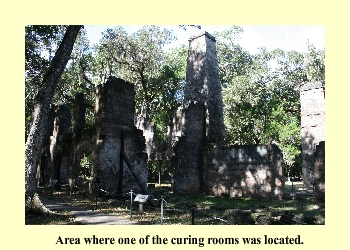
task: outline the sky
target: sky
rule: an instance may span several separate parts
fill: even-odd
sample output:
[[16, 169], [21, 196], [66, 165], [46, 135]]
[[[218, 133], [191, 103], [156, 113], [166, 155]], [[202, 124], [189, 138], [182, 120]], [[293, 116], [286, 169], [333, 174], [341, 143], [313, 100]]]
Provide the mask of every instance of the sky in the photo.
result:
[[[269, 51], [278, 48], [286, 51], [295, 50], [299, 52], [307, 52], [307, 42], [309, 41], [318, 49], [325, 49], [325, 26], [319, 25], [314, 25], [310, 26], [304, 25], [295, 26], [289, 25], [270, 25], [272, 26], [260, 25], [256, 26], [250, 25], [238, 25], [242, 27], [244, 31], [241, 35], [241, 38], [237, 42], [245, 49], [254, 54], [257, 52], [259, 47], [266, 47]], [[200, 31], [196, 29], [189, 28], [185, 31], [176, 25], [164, 26], [173, 30], [178, 39], [178, 40], [170, 46], [178, 46], [182, 44], [188, 45], [188, 38]], [[86, 25], [85, 28], [91, 45], [97, 43], [102, 36], [102, 32], [114, 26], [108, 26]], [[231, 26], [219, 25], [202, 25], [201, 31], [202, 31], [206, 31], [212, 35], [215, 31], [221, 32]], [[140, 26], [134, 26], [130, 25], [128, 26], [123, 26], [128, 33], [133, 33], [142, 27]]]

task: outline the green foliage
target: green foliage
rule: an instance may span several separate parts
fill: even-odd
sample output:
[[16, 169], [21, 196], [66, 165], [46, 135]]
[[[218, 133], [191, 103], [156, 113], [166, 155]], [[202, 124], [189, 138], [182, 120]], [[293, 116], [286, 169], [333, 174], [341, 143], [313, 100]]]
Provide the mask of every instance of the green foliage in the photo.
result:
[[153, 79], [157, 81], [160, 87], [153, 100], [149, 114], [148, 119], [156, 124], [157, 128], [157, 141], [164, 141], [166, 140], [165, 136], [167, 132], [167, 128], [169, 121], [174, 115], [176, 111], [183, 101], [183, 91], [185, 82], [186, 70], [187, 47], [181, 46], [166, 53], [163, 64], [157, 79]]
[[271, 121], [266, 129], [266, 133], [269, 138], [274, 138], [277, 142], [282, 151], [284, 159], [286, 173], [289, 176], [292, 169], [294, 165], [294, 172], [301, 173], [301, 166], [295, 164], [298, 157], [301, 153], [300, 147], [301, 143], [300, 128], [300, 124], [297, 118], [292, 116], [285, 112], [282, 107], [278, 106], [272, 110], [271, 117]]
[[239, 45], [235, 42], [239, 40], [239, 35], [243, 32], [242, 28], [237, 26], [233, 26], [227, 30], [220, 33], [216, 32], [214, 35], [217, 41], [217, 54], [219, 66], [219, 70], [221, 82], [223, 86], [227, 86], [231, 82], [233, 78], [237, 76], [244, 75], [249, 71], [253, 62], [252, 56]]
[[129, 35], [121, 26], [114, 29], [108, 29], [104, 34], [99, 44], [96, 48], [94, 71], [95, 75], [94, 79], [103, 82], [111, 75], [124, 79], [135, 84], [136, 96], [136, 116], [145, 116], [149, 121], [157, 123], [158, 135], [158, 141], [164, 141], [168, 122], [182, 101], [182, 91], [184, 83], [187, 52], [186, 48], [182, 47], [174, 49], [169, 52], [165, 52], [163, 46], [175, 40], [175, 38], [172, 31], [156, 26], [144, 26], [143, 28], [134, 33]]
[[81, 170], [80, 175], [85, 179], [91, 177], [91, 172], [92, 160], [92, 156], [91, 154], [89, 155], [83, 155], [85, 156], [81, 158], [80, 162]]
[[136, 93], [136, 100], [137, 114], [142, 115], [148, 118], [152, 103], [157, 93], [162, 87], [161, 83], [158, 81], [164, 60], [164, 55], [163, 46], [171, 42], [174, 38], [171, 31], [155, 26], [145, 26], [140, 30], [130, 35], [121, 27], [107, 30], [96, 49], [100, 67], [99, 80], [103, 82], [111, 75], [121, 78], [130, 82], [135, 83]]
[[[26, 40], [25, 47], [25, 96], [25, 123], [26, 127], [25, 130], [27, 135], [32, 119], [33, 103], [41, 83], [43, 76], [47, 69], [65, 32], [66, 26], [59, 26], [26, 26], [25, 31]], [[92, 65], [92, 56], [88, 41], [86, 37], [86, 32], [82, 29], [78, 36], [72, 52], [71, 57], [59, 82], [52, 102], [52, 106], [57, 106], [64, 103], [71, 107], [73, 105], [75, 94], [80, 93], [84, 93], [88, 106], [87, 114], [90, 115], [90, 122], [95, 96], [95, 86], [88, 77], [90, 73]], [[87, 122], [87, 126], [92, 125]]]
[[92, 73], [94, 59], [92, 51], [89, 45], [89, 42], [86, 36], [86, 31], [82, 30], [79, 34], [73, 49], [69, 63], [66, 68], [57, 87], [53, 102], [56, 105], [63, 103], [67, 104], [72, 110], [75, 97], [75, 95], [79, 93], [83, 93], [86, 104], [86, 119], [85, 128], [92, 128], [94, 120], [93, 112], [94, 114], [95, 96], [95, 89], [96, 85], [93, 81], [91, 71]]
[[305, 68], [307, 75], [308, 80], [310, 81], [314, 81], [323, 83], [324, 86], [325, 82], [325, 50], [317, 50], [314, 45], [308, 43], [308, 52], [306, 55]]
[[301, 152], [300, 123], [300, 113], [299, 86], [307, 81], [320, 81], [324, 83], [324, 51], [317, 51], [314, 46], [309, 45], [309, 51], [304, 54], [294, 51], [286, 52], [278, 48], [270, 52], [261, 47], [257, 54], [251, 55], [240, 47], [236, 42], [243, 31], [240, 27], [233, 27], [221, 33], [216, 34], [220, 75], [223, 88], [224, 115], [228, 144], [254, 144], [277, 143], [283, 152], [286, 171], [289, 175], [291, 171], [296, 175], [301, 172], [301, 163], [300, 156]]
[[26, 138], [32, 121], [32, 115], [34, 103], [34, 100], [41, 85], [44, 74], [47, 70], [58, 46], [65, 32], [66, 26], [48, 26], [30, 25], [25, 27], [25, 132]]

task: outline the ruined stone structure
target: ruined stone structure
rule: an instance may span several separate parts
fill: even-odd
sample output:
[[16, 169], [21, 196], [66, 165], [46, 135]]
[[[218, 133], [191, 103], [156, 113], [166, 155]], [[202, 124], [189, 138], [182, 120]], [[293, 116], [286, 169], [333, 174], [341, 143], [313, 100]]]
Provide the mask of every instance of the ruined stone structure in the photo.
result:
[[173, 173], [174, 178], [173, 181], [173, 188], [174, 192], [199, 192], [202, 190], [201, 185], [201, 171], [202, 167], [201, 160], [201, 148], [204, 142], [206, 129], [205, 124], [205, 108], [203, 104], [200, 104], [191, 102], [178, 112], [178, 113], [174, 120], [180, 120], [181, 125], [174, 123], [174, 127], [182, 128], [182, 135], [176, 138], [173, 142], [173, 147], [174, 155], [172, 159]]
[[205, 131], [206, 141], [213, 143], [220, 143], [225, 137], [225, 131], [223, 111], [223, 105], [218, 65], [216, 47], [216, 39], [207, 32], [204, 32], [190, 38], [187, 65], [186, 78], [186, 82], [184, 94], [185, 104], [192, 102], [202, 104], [205, 106], [205, 118], [206, 126]]
[[51, 109], [46, 136], [43, 147], [41, 159], [38, 168], [38, 183], [48, 183], [53, 180], [58, 180], [57, 184], [66, 183], [68, 182], [73, 185], [77, 183], [80, 171], [80, 158], [83, 153], [87, 152], [92, 152], [92, 131], [85, 131], [83, 130], [85, 122], [85, 109], [84, 94], [76, 94], [73, 110], [73, 115], [71, 115], [71, 109], [66, 105], [60, 105], [56, 114], [53, 109]]
[[70, 140], [71, 113], [69, 107], [65, 105], [60, 105], [58, 109], [57, 114], [54, 121], [53, 135], [52, 135], [50, 143], [51, 163], [52, 168], [50, 176], [51, 180], [55, 179], [58, 180], [58, 183], [64, 183], [68, 181], [69, 158]]
[[325, 141], [325, 89], [322, 85], [322, 83], [312, 82], [313, 83], [308, 83], [302, 86], [300, 90], [301, 114], [301, 125], [302, 147], [302, 161], [303, 181], [305, 185], [312, 186], [314, 179], [314, 167], [316, 147], [321, 141]]
[[[105, 83], [97, 87], [95, 113], [96, 141], [94, 146], [93, 159], [93, 168], [92, 173], [94, 181], [98, 183], [107, 193], [121, 193], [126, 190], [142, 191], [141, 187], [147, 187], [147, 176], [148, 172], [147, 161], [147, 155], [145, 145], [145, 141], [142, 130], [137, 129], [134, 123], [135, 102], [134, 98], [135, 94], [134, 85], [123, 80], [112, 77]], [[131, 164], [132, 170], [126, 165], [125, 158], [121, 159], [121, 152], [122, 148]], [[137, 175], [139, 183], [134, 179], [133, 172]], [[122, 174], [120, 171], [122, 166]]]
[[[39, 177], [44, 175], [50, 172], [50, 178], [41, 177], [41, 181], [45, 183], [55, 179], [62, 183], [76, 184], [81, 170], [80, 164], [81, 156], [86, 152], [91, 153], [93, 157], [92, 176], [92, 184], [98, 184], [98, 187], [108, 193], [127, 192], [132, 189], [136, 192], [144, 191], [147, 183], [147, 157], [145, 140], [142, 130], [137, 129], [134, 123], [135, 97], [134, 85], [123, 80], [112, 77], [104, 84], [97, 86], [95, 112], [95, 125], [93, 130], [84, 130], [86, 108], [83, 94], [78, 94], [75, 98], [72, 116], [68, 106], [64, 105], [60, 106], [54, 120], [53, 132], [48, 141], [50, 145], [50, 151], [47, 146], [44, 146], [42, 159], [39, 165]], [[51, 161], [46, 161], [49, 156]], [[122, 150], [125, 155], [121, 156]]]
[[254, 196], [275, 199], [281, 199], [283, 196], [284, 181], [283, 170], [283, 159], [281, 151], [274, 143], [267, 145], [252, 145], [242, 146], [220, 147], [213, 147], [208, 149], [203, 152], [203, 177], [205, 185], [204, 190], [207, 192], [218, 195], [226, 194], [232, 197], [249, 197]]
[[54, 128], [54, 123], [56, 115], [56, 114], [53, 108], [51, 108], [49, 114], [48, 121], [48, 125], [46, 129], [44, 139], [42, 152], [39, 164], [38, 163], [37, 180], [37, 185], [41, 184], [46, 183], [50, 180], [51, 172], [51, 161], [52, 161], [51, 157], [50, 142], [50, 138], [53, 134]]
[[154, 148], [156, 143], [156, 128], [154, 124], [154, 123], [149, 122], [143, 117], [139, 117], [135, 119], [135, 126], [139, 129], [143, 131], [143, 134], [145, 138], [146, 144], [146, 149], [148, 156], [148, 158], [155, 158], [155, 156], [152, 157], [152, 154], [156, 154], [157, 150]]
[[83, 95], [77, 95], [74, 104], [72, 124], [68, 107], [60, 107], [55, 122], [53, 135], [51, 137], [51, 153], [52, 177], [72, 184], [77, 182], [80, 170], [80, 156], [87, 151], [92, 152], [92, 184], [108, 193], [123, 193], [131, 191], [146, 193], [148, 169], [147, 161], [171, 159], [173, 171], [173, 191], [191, 193], [202, 192], [218, 195], [229, 195], [233, 197], [244, 197], [255, 196], [274, 199], [283, 197], [283, 158], [281, 152], [276, 145], [257, 145], [224, 147], [225, 131], [223, 116], [223, 105], [216, 50], [215, 38], [206, 32], [190, 38], [184, 98], [184, 104], [178, 111], [168, 127], [168, 141], [164, 143], [157, 143], [155, 125], [147, 122], [144, 118], [134, 119], [135, 105], [135, 92], [133, 84], [111, 76], [106, 83], [97, 86], [95, 109], [95, 122], [93, 131], [83, 131], [85, 107]]
[[316, 146], [316, 148], [314, 160], [314, 174], [315, 192], [315, 196], [318, 200], [323, 201], [325, 200], [325, 142], [323, 141]]
[[168, 136], [173, 152], [172, 162], [173, 170], [173, 192], [202, 192], [220, 195], [225, 194], [234, 197], [244, 197], [254, 195], [267, 198], [282, 198], [284, 183], [283, 158], [280, 150], [274, 145], [261, 145], [226, 147], [221, 146], [225, 138], [225, 131], [223, 117], [223, 106], [216, 51], [215, 38], [206, 32], [190, 38], [185, 91], [185, 105], [179, 109], [169, 127]]
[[81, 157], [84, 153], [91, 153], [93, 149], [92, 132], [88, 130], [84, 131], [86, 106], [83, 93], [80, 93], [75, 96], [72, 119], [72, 123], [71, 130], [72, 128], [71, 140], [71, 144], [69, 158], [70, 162], [69, 167], [69, 183], [72, 184], [77, 183], [81, 169], [80, 163]]
[[206, 32], [204, 32], [189, 39], [189, 50], [187, 62], [186, 82], [184, 96], [185, 106], [178, 111], [171, 125], [169, 134], [173, 145], [174, 155], [173, 159], [174, 179], [173, 187], [175, 192], [198, 192], [202, 190], [202, 177], [201, 147], [206, 143], [214, 143], [221, 142], [225, 136], [225, 131], [223, 117], [223, 107], [221, 89], [216, 52], [215, 38]]

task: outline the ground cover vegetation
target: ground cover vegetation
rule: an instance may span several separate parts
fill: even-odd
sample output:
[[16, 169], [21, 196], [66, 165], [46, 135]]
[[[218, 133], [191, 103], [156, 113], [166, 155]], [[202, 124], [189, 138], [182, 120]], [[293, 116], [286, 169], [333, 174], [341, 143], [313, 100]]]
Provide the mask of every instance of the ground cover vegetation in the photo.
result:
[[[165, 198], [164, 208], [163, 225], [192, 225], [192, 209], [195, 209], [194, 220], [194, 225], [320, 225], [325, 224], [325, 204], [314, 199], [312, 195], [312, 190], [305, 190], [301, 183], [294, 183], [294, 192], [302, 192], [310, 195], [304, 196], [291, 196], [283, 200], [270, 200], [258, 198], [233, 198], [226, 196], [214, 196], [202, 194], [188, 194], [176, 195], [171, 192], [170, 185], [166, 183], [161, 185], [156, 184], [154, 188], [149, 188], [149, 191], [156, 200], [150, 205], [146, 203], [143, 207], [143, 213], [139, 213], [138, 202], [133, 202], [132, 209], [132, 215], [130, 218], [130, 197], [119, 198], [117, 199], [100, 193], [98, 198], [93, 194], [89, 194], [87, 181], [83, 181], [81, 185], [73, 191], [71, 197], [68, 187], [64, 185], [57, 189], [51, 194], [51, 188], [44, 187], [40, 187], [38, 191], [41, 197], [47, 199], [51, 199], [55, 201], [91, 210], [132, 220], [137, 222], [142, 225], [157, 225], [161, 224], [161, 218], [160, 197]], [[44, 214], [32, 213], [26, 217], [26, 224], [48, 224], [52, 225], [71, 224], [76, 224], [74, 217], [65, 211], [55, 211], [57, 214]], [[291, 183], [287, 183], [287, 189], [291, 189]]]
[[[225, 144], [230, 145], [261, 144], [273, 142], [279, 145], [283, 152], [286, 174], [296, 176], [301, 174], [300, 106], [298, 89], [304, 83], [310, 81], [319, 81], [325, 84], [325, 51], [316, 49], [312, 44], [308, 44], [308, 52], [286, 51], [277, 48], [271, 51], [261, 47], [257, 54], [252, 54], [242, 48], [237, 42], [244, 31], [241, 27], [233, 26], [226, 31], [213, 33], [217, 41], [217, 50], [224, 105], [224, 115], [227, 137]], [[90, 45], [84, 28], [78, 27], [79, 32], [76, 38], [70, 38], [75, 46], [70, 50], [69, 59], [62, 74], [53, 89], [53, 94], [49, 104], [49, 108], [56, 109], [61, 104], [65, 104], [72, 108], [75, 94], [84, 93], [87, 104], [85, 129], [92, 128], [96, 85], [104, 83], [112, 75], [134, 83], [136, 92], [136, 116], [143, 116], [157, 125], [157, 140], [163, 142], [166, 138], [167, 124], [183, 101], [183, 90], [186, 78], [187, 44], [167, 51], [166, 45], [177, 39], [173, 31], [160, 26], [145, 26], [131, 35], [121, 27], [106, 30], [98, 44]], [[70, 26], [26, 26], [25, 31], [25, 139], [27, 145], [33, 144], [30, 131], [34, 124], [36, 103], [46, 86], [44, 80]], [[83, 176], [88, 177], [92, 158], [88, 155], [82, 158]], [[160, 170], [160, 162], [150, 162], [150, 174]], [[171, 172], [170, 165], [163, 161], [162, 168], [167, 173]], [[200, 26], [178, 26], [187, 29], [200, 28]], [[34, 166], [27, 175], [35, 175]], [[32, 180], [28, 185], [35, 185]], [[35, 145], [40, 150], [40, 145]]]

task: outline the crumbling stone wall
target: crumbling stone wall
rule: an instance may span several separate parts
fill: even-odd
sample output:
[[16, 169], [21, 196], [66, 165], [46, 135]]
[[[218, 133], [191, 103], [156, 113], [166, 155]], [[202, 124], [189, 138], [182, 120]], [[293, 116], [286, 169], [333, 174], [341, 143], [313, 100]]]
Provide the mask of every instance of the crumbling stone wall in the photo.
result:
[[[80, 165], [81, 155], [84, 151], [82, 150], [81, 143], [84, 130], [85, 122], [85, 118], [86, 106], [83, 93], [78, 93], [75, 97], [73, 109], [72, 124], [71, 147], [69, 153], [69, 181], [72, 185], [77, 183], [79, 175], [81, 169]], [[78, 149], [78, 144], [79, 146], [79, 152]], [[88, 150], [87, 146], [86, 150]]]
[[268, 198], [282, 198], [284, 185], [283, 168], [283, 157], [277, 146], [273, 145], [227, 147], [221, 146], [225, 138], [225, 130], [223, 116], [223, 106], [215, 43], [215, 38], [206, 32], [190, 38], [185, 90], [185, 104], [177, 113], [168, 129], [168, 140], [173, 150], [172, 164], [173, 170], [173, 192], [204, 192], [219, 195], [225, 194], [236, 197], [258, 196]]
[[169, 160], [171, 157], [173, 152], [169, 146], [168, 142], [167, 141], [163, 142], [159, 142], [157, 141], [156, 126], [153, 122], [148, 122], [146, 118], [142, 117], [138, 117], [135, 121], [135, 126], [139, 129], [143, 131], [143, 136], [145, 137], [146, 143], [146, 149], [148, 157], [148, 162], [153, 161], [158, 161]]
[[77, 184], [81, 168], [80, 163], [81, 155], [87, 152], [92, 152], [92, 138], [94, 138], [94, 133], [92, 130], [84, 131], [85, 121], [85, 116], [86, 106], [83, 93], [78, 93], [75, 98], [71, 116], [71, 110], [67, 105], [63, 104], [58, 107], [57, 114], [52, 107], [49, 117], [48, 127], [47, 131], [40, 163], [38, 167], [38, 181], [43, 184], [48, 182], [54, 179], [59, 180], [58, 184], [63, 183], [69, 183], [73, 185]]
[[151, 156], [154, 155], [156, 150], [155, 148], [156, 142], [156, 128], [154, 124], [155, 123], [150, 122], [149, 123], [145, 117], [139, 117], [135, 119], [135, 126], [139, 129], [143, 131], [143, 136], [145, 137], [146, 145], [146, 150], [148, 155], [149, 161], [151, 158], [155, 158]]
[[221, 147], [213, 146], [203, 151], [203, 168], [204, 190], [206, 193], [218, 195], [228, 195], [231, 197], [250, 197], [252, 196], [275, 199], [280, 199], [283, 197], [284, 179], [284, 174], [283, 157], [280, 149], [275, 144], [269, 145], [253, 145], [243, 146]]
[[72, 140], [71, 152], [70, 159], [70, 163], [69, 167], [71, 172], [69, 172], [69, 181], [71, 180], [71, 185], [76, 185], [78, 182], [81, 171], [81, 167], [80, 163], [82, 158], [82, 156], [91, 154], [93, 152], [94, 148], [94, 143], [92, 142], [96, 141], [96, 137], [91, 129], [87, 130], [84, 130], [78, 140]]
[[314, 160], [314, 172], [315, 192], [315, 196], [318, 200], [323, 201], [325, 200], [325, 142], [323, 141], [316, 146], [316, 150]]
[[[55, 179], [62, 183], [76, 184], [81, 170], [80, 161], [81, 155], [87, 152], [91, 152], [93, 161], [91, 171], [93, 184], [98, 184], [98, 187], [109, 193], [117, 193], [119, 186], [119, 177], [122, 175], [121, 191], [130, 191], [131, 188], [136, 192], [147, 186], [147, 155], [145, 145], [145, 139], [141, 130], [137, 129], [134, 124], [135, 97], [134, 85], [112, 76], [106, 83], [98, 86], [96, 90], [95, 121], [95, 127], [91, 130], [84, 130], [86, 105], [83, 94], [77, 94], [75, 98], [72, 118], [69, 107], [65, 105], [61, 105], [58, 110], [53, 125], [53, 133], [50, 139], [50, 150], [44, 150], [40, 165], [41, 170], [47, 162], [47, 157], [51, 157], [50, 166], [51, 164], [50, 180]], [[124, 153], [133, 170], [133, 174], [127, 165], [124, 156], [123, 165], [123, 173], [120, 173], [121, 157], [121, 147], [122, 142], [121, 138], [122, 132], [124, 135]], [[136, 175], [138, 182], [134, 180]]]
[[37, 174], [37, 185], [41, 184], [48, 183], [50, 179], [50, 175], [52, 171], [51, 164], [51, 160], [50, 143], [51, 139], [50, 139], [53, 134], [54, 128], [54, 122], [56, 115], [56, 111], [52, 108], [51, 108], [49, 113], [47, 126], [46, 131], [44, 137], [43, 147], [40, 161], [38, 165]]
[[173, 187], [174, 192], [197, 192], [201, 191], [201, 149], [203, 141], [205, 137], [205, 108], [203, 104], [190, 102], [182, 111], [180, 114], [182, 118], [177, 117], [180, 121], [184, 121], [183, 128], [184, 128], [182, 136], [178, 137], [173, 148], [174, 152], [174, 157], [172, 158], [173, 174], [174, 178]]
[[58, 185], [61, 181], [62, 183], [67, 182], [68, 178], [68, 173], [69, 163], [68, 158], [70, 146], [70, 135], [71, 117], [70, 108], [66, 105], [60, 105], [58, 109], [57, 114], [54, 121], [54, 125], [53, 134], [50, 139], [51, 139], [50, 143], [51, 165], [51, 172], [50, 176], [51, 180], [55, 179], [58, 180]]
[[147, 156], [145, 144], [145, 139], [141, 130], [137, 129], [134, 124], [135, 101], [134, 99], [135, 93], [133, 84], [111, 76], [106, 83], [102, 84], [97, 87], [95, 113], [96, 138], [93, 155], [93, 167], [92, 172], [94, 181], [98, 183], [106, 192], [111, 193], [120, 192], [119, 188], [119, 175], [122, 174], [122, 189], [129, 191], [132, 189], [139, 192], [141, 189], [130, 171], [123, 160], [123, 173], [120, 173], [120, 163], [121, 143], [122, 131], [124, 134], [124, 150], [143, 186], [145, 187], [147, 183]]
[[305, 185], [311, 186], [314, 180], [314, 156], [317, 144], [321, 141], [325, 141], [325, 89], [322, 85], [322, 83], [316, 82], [311, 82], [302, 86], [300, 90], [301, 114], [301, 125], [302, 147], [302, 161], [303, 181]]

